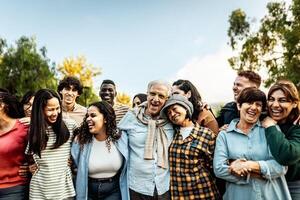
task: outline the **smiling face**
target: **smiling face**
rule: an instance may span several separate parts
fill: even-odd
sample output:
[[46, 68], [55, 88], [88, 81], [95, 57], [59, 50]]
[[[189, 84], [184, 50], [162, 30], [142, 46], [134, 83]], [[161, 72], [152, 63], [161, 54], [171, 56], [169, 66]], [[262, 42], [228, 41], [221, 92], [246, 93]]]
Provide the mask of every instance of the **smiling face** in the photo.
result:
[[99, 92], [99, 97], [100, 95], [101, 99], [107, 102], [112, 105], [114, 104], [114, 100], [117, 94], [115, 86], [112, 84], [102, 84]]
[[186, 119], [187, 112], [185, 108], [180, 105], [176, 104], [175, 104], [168, 107], [167, 112], [168, 119], [174, 124], [181, 126], [183, 126], [184, 123]]
[[147, 97], [147, 101], [148, 105], [146, 110], [146, 114], [150, 115], [152, 117], [157, 117], [159, 114], [166, 101], [168, 98], [168, 89], [165, 85], [159, 84], [155, 84], [149, 89]]
[[65, 105], [71, 105], [71, 106], [75, 105], [76, 99], [79, 95], [77, 90], [75, 89], [73, 85], [69, 86], [71, 87], [64, 87], [60, 92], [60, 93], [62, 96], [62, 104]]
[[242, 105], [239, 105], [238, 103], [238, 108], [240, 111], [240, 121], [245, 123], [247, 124], [251, 124], [251, 125], [256, 123], [259, 119], [259, 117], [262, 111], [263, 103], [260, 101], [255, 101], [251, 103], [247, 102], [242, 103]]
[[91, 134], [96, 135], [105, 132], [106, 129], [105, 120], [103, 115], [96, 106], [90, 106], [88, 109], [87, 116], [86, 120], [88, 125], [89, 131]]
[[270, 117], [279, 123], [284, 123], [291, 112], [293, 108], [297, 107], [297, 104], [287, 99], [287, 98], [282, 90], [278, 89], [279, 90], [275, 90], [270, 96], [269, 94], [268, 103], [268, 110]]
[[52, 124], [56, 122], [57, 119], [59, 114], [60, 114], [61, 110], [59, 102], [60, 101], [56, 98], [54, 97], [48, 100], [47, 99], [47, 103], [45, 107], [44, 108], [44, 115], [45, 119], [48, 124]]
[[25, 104], [23, 106], [24, 111], [25, 115], [25, 117], [30, 117], [31, 115], [32, 107], [34, 99], [34, 96], [32, 96], [29, 101]]
[[234, 97], [235, 101], [239, 95], [244, 88], [253, 87], [257, 88], [257, 85], [249, 80], [248, 78], [241, 76], [237, 76], [237, 77], [234, 82], [233, 89]]

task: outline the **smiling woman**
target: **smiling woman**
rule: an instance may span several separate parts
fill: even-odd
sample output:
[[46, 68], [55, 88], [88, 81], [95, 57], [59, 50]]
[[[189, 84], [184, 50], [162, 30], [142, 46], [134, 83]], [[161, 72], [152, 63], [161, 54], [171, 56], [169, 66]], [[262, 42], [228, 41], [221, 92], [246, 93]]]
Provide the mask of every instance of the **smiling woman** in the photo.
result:
[[55, 91], [47, 89], [40, 89], [36, 94], [34, 99], [30, 124], [29, 139], [29, 143], [26, 151], [29, 156], [31, 156], [37, 166], [37, 170], [33, 173], [30, 185], [30, 194], [29, 192], [30, 199], [64, 199], [75, 196], [75, 191], [73, 186], [71, 170], [68, 164], [68, 161], [70, 157], [71, 141], [72, 141], [73, 129], [75, 129], [75, 122], [70, 120], [62, 120], [61, 105], [61, 101], [59, 96]]
[[261, 199], [271, 200], [276, 199], [291, 199], [284, 175], [286, 172], [286, 168], [277, 162], [269, 151], [265, 135], [265, 129], [260, 125], [259, 117], [266, 107], [266, 97], [263, 92], [256, 88], [245, 88], [240, 94], [237, 99], [237, 103], [241, 118], [232, 120], [227, 129], [220, 132], [217, 138], [214, 160], [214, 171], [217, 177], [224, 179], [226, 182], [226, 191], [223, 197], [224, 200], [237, 200], [242, 199], [246, 200]]
[[290, 81], [284, 80], [276, 83], [269, 89], [268, 96], [268, 109], [270, 117], [268, 117], [263, 121], [263, 125], [266, 129], [266, 137], [272, 153], [274, 157], [280, 164], [288, 166], [288, 171], [286, 177], [291, 195], [293, 199], [300, 199], [300, 132], [300, 128], [299, 124], [292, 123], [298, 118], [300, 113], [299, 94], [294, 84]]
[[87, 114], [81, 126], [75, 130], [76, 136], [72, 146], [72, 156], [77, 169], [76, 182], [76, 199], [80, 200], [85, 199], [104, 199], [117, 200], [121, 199], [128, 200], [128, 196], [127, 175], [126, 171], [127, 155], [126, 153], [127, 149], [122, 142], [118, 141], [120, 137], [120, 133], [117, 129], [116, 122], [116, 115], [111, 105], [105, 101], [101, 101], [92, 104], [89, 106]]

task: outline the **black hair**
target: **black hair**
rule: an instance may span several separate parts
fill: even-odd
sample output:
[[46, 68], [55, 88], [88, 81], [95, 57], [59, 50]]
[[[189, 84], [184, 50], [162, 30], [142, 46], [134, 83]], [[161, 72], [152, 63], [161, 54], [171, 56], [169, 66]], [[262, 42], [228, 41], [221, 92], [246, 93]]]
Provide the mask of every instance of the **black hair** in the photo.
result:
[[109, 79], [106, 79], [102, 81], [101, 86], [104, 84], [111, 84], [115, 86], [116, 86], [114, 82], [115, 81], [113, 81]]
[[147, 101], [147, 95], [143, 93], [140, 93], [136, 94], [133, 98], [133, 100], [137, 97], [141, 102], [142, 103], [146, 101]]
[[17, 98], [13, 95], [7, 92], [0, 92], [0, 103], [3, 103], [4, 105], [4, 112], [8, 117], [16, 119], [22, 117], [22, 111], [19, 109], [22, 107], [20, 103]]
[[251, 87], [243, 89], [237, 98], [237, 102], [240, 106], [244, 103], [252, 103], [256, 101], [261, 101], [262, 103], [262, 112], [265, 112], [267, 107], [267, 102], [265, 93], [257, 88], [253, 87]]
[[190, 91], [191, 93], [191, 95], [189, 99], [188, 100], [193, 104], [194, 110], [194, 111], [192, 115], [192, 119], [195, 123], [197, 120], [199, 115], [202, 111], [202, 105], [203, 105], [201, 96], [196, 87], [188, 80], [179, 79], [172, 84], [172, 86], [176, 86], [186, 94], [187, 93]]
[[[97, 108], [101, 114], [103, 114], [104, 119], [106, 128], [106, 133], [107, 135], [113, 142], [117, 140], [121, 137], [121, 132], [117, 129], [115, 112], [113, 108], [110, 104], [105, 101], [101, 101], [90, 104], [89, 107], [93, 106], [97, 107]], [[92, 142], [93, 136], [89, 131], [87, 120], [87, 115], [86, 115], [81, 126], [77, 128], [73, 131], [76, 136], [79, 144], [81, 144], [80, 145], [82, 149], [85, 144]]]
[[22, 98], [20, 103], [21, 103], [22, 106], [21, 107], [22, 112], [22, 116], [25, 117], [24, 105], [29, 103], [30, 99], [35, 96], [35, 92], [33, 91], [29, 91], [25, 93]]
[[80, 81], [77, 77], [71, 76], [67, 76], [59, 82], [58, 88], [57, 90], [59, 94], [64, 88], [68, 88], [69, 89], [72, 85], [76, 91], [77, 90], [79, 95], [81, 95], [83, 91], [83, 87]]
[[[29, 134], [29, 151], [36, 154], [41, 158], [41, 151], [45, 149], [47, 144], [48, 138], [46, 131], [49, 125], [46, 120], [44, 113], [44, 109], [47, 105], [48, 100], [53, 98], [57, 98], [59, 102], [61, 109], [61, 101], [60, 97], [57, 92], [49, 89], [41, 89], [36, 92], [35, 97], [33, 102]], [[66, 125], [62, 119], [62, 112], [60, 112], [55, 123], [51, 124], [53, 131], [56, 136], [56, 140], [52, 148], [52, 149], [56, 149], [67, 141], [70, 137], [70, 133]]]

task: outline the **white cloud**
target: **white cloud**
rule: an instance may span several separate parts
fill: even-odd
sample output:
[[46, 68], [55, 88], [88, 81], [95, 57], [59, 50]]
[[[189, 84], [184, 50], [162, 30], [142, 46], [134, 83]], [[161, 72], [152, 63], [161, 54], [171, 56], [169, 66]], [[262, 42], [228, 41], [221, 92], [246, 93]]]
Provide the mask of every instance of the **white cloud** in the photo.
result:
[[228, 102], [233, 100], [233, 96], [232, 87], [234, 80], [236, 76], [236, 72], [230, 68], [227, 60], [232, 54], [230, 49], [224, 45], [216, 52], [212, 54], [208, 55], [191, 58], [176, 74], [175, 79], [187, 79], [191, 81], [198, 89], [204, 101], [210, 103]]

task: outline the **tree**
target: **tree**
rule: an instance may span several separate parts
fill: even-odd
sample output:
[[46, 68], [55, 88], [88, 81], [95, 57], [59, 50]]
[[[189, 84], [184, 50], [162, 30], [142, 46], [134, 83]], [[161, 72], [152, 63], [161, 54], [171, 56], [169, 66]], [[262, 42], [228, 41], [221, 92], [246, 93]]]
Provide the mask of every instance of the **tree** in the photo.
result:
[[132, 106], [131, 101], [131, 97], [125, 93], [119, 92], [118, 93], [116, 97], [116, 102], [122, 104], [126, 105], [130, 107]]
[[91, 103], [99, 100], [98, 95], [95, 94], [93, 90], [93, 82], [92, 78], [96, 76], [101, 74], [101, 72], [100, 68], [95, 68], [92, 64], [88, 64], [86, 58], [83, 56], [79, 56], [75, 58], [72, 57], [66, 58], [65, 58], [62, 63], [58, 65], [58, 71], [62, 73], [65, 76], [73, 76], [78, 77], [84, 87], [83, 93], [78, 100], [78, 104], [79, 103], [86, 106], [87, 105]]
[[233, 50], [238, 52], [238, 56], [231, 57], [228, 61], [232, 68], [236, 70], [243, 70], [248, 69], [257, 71], [263, 68], [267, 69], [268, 73], [268, 78], [265, 82], [265, 86], [269, 86], [277, 80], [282, 78], [292, 80], [300, 90], [300, 0], [293, 0], [291, 5], [287, 6], [285, 2], [271, 2], [267, 4], [267, 14], [261, 19], [259, 28], [255, 31], [251, 31], [250, 26], [251, 25], [250, 20], [242, 10], [238, 9], [232, 12], [229, 18], [229, 22], [230, 26], [228, 30], [228, 35], [230, 39], [229, 43]]
[[28, 37], [23, 36], [18, 40], [16, 42], [16, 46], [8, 46], [6, 40], [0, 37], [0, 87], [6, 88], [13, 94], [21, 98], [27, 91], [32, 90], [37, 90], [41, 88], [47, 88], [56, 89], [57, 81], [55, 77], [55, 72], [54, 63], [50, 64], [50, 60], [46, 56], [47, 51], [45, 46], [38, 50], [35, 38], [33, 37], [28, 38]]

